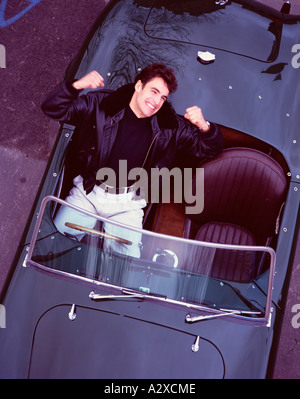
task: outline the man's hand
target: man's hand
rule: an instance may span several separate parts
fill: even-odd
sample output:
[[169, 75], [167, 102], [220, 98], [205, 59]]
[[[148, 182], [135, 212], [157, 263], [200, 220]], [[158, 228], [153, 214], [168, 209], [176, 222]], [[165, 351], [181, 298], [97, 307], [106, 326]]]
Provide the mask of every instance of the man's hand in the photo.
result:
[[83, 77], [73, 83], [73, 87], [78, 90], [89, 88], [95, 89], [99, 87], [99, 86], [103, 87], [104, 85], [104, 78], [96, 71], [92, 71]]
[[187, 108], [184, 117], [188, 120], [193, 124], [197, 126], [202, 132], [207, 132], [210, 128], [209, 124], [208, 123], [204, 118], [201, 109], [197, 106], [194, 106]]

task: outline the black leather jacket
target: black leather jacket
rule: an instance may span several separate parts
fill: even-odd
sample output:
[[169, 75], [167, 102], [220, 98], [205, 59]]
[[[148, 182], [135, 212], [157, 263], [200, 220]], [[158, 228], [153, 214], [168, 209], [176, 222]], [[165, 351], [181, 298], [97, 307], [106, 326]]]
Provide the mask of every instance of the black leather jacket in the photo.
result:
[[[84, 187], [87, 193], [91, 192], [95, 184], [97, 171], [101, 168], [105, 167], [117, 133], [119, 121], [123, 118], [126, 107], [129, 103], [134, 92], [134, 85], [130, 84], [123, 86], [115, 91], [103, 89], [89, 92], [84, 95], [79, 95], [80, 91], [75, 89], [70, 81], [64, 81], [53, 90], [43, 102], [42, 109], [46, 115], [57, 120], [75, 125], [79, 130], [79, 136], [77, 152], [80, 160], [82, 169], [81, 174], [84, 181]], [[146, 163], [145, 170], [155, 167], [162, 167], [171, 168], [177, 165], [176, 160], [184, 158], [196, 162], [206, 157], [214, 157], [223, 149], [223, 137], [218, 127], [212, 123], [210, 129], [207, 133], [201, 133], [199, 129], [180, 116], [176, 114], [170, 103], [166, 101], [162, 107], [151, 119], [153, 140]]]

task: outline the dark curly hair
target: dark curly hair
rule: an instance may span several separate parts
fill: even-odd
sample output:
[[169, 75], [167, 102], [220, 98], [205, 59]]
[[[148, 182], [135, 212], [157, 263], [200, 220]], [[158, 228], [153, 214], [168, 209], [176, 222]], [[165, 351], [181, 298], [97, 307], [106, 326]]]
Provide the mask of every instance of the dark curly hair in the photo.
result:
[[143, 86], [151, 80], [157, 77], [159, 77], [163, 79], [166, 83], [168, 87], [170, 93], [172, 93], [176, 91], [177, 87], [177, 82], [175, 74], [173, 70], [173, 69], [167, 67], [165, 64], [161, 63], [154, 63], [144, 68], [136, 77], [134, 83], [138, 82], [140, 79], [143, 85]]

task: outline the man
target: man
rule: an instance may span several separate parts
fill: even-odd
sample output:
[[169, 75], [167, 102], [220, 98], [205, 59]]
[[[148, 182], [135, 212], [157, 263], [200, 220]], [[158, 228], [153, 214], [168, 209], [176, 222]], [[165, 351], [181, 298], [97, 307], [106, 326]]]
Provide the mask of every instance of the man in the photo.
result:
[[[74, 179], [74, 186], [65, 201], [112, 220], [135, 227], [142, 228], [143, 209], [146, 205], [145, 198], [138, 196], [132, 188], [133, 181], [125, 185], [103, 183], [99, 177], [99, 171], [113, 170], [119, 178], [122, 171], [118, 170], [120, 160], [126, 161], [128, 170], [139, 168], [149, 171], [153, 167], [172, 167], [180, 155], [195, 160], [215, 156], [223, 148], [223, 136], [215, 124], [207, 122], [198, 106], [188, 108], [183, 118], [176, 114], [166, 98], [177, 89], [177, 82], [173, 70], [160, 63], [156, 63], [147, 67], [138, 74], [134, 83], [123, 86], [115, 91], [102, 89], [79, 96], [80, 91], [84, 89], [96, 89], [104, 86], [104, 79], [96, 70], [73, 82], [61, 82], [43, 103], [42, 108], [45, 114], [60, 121], [73, 124], [79, 128], [79, 137], [78, 152], [81, 168], [80, 174]], [[65, 225], [66, 221], [92, 228], [95, 224], [95, 219], [88, 215], [82, 214], [80, 216], [68, 207], [61, 207], [55, 220], [58, 231], [74, 235], [81, 233]], [[117, 251], [139, 257], [138, 243], [141, 235], [133, 231], [130, 237], [132, 245], [125, 245], [117, 241], [112, 244], [118, 246]], [[105, 222], [105, 232], [120, 237], [128, 237], [128, 230]]]

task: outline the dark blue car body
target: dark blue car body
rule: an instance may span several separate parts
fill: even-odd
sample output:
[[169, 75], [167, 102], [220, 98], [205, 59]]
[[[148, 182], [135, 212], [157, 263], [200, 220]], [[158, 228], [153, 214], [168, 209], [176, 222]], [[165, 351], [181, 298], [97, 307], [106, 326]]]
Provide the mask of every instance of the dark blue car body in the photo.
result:
[[[224, 278], [204, 278], [193, 271], [180, 268], [168, 265], [153, 258], [136, 260], [123, 260], [91, 245], [75, 243], [67, 237], [59, 236], [51, 223], [53, 211], [61, 202], [69, 172], [66, 165], [76, 134], [74, 127], [66, 124], [61, 126], [55, 147], [13, 266], [13, 272], [2, 293], [0, 302], [5, 307], [6, 328], [0, 329], [0, 378], [9, 378], [196, 379], [269, 378], [272, 373], [291, 268], [299, 215], [300, 161], [299, 114], [300, 98], [299, 90], [300, 62], [295, 44], [300, 43], [300, 17], [278, 12], [255, 1], [235, 1], [117, 0], [109, 3], [97, 20], [78, 55], [68, 67], [64, 79], [75, 79], [94, 69], [105, 78], [106, 88], [115, 89], [133, 80], [138, 70], [153, 62], [163, 62], [175, 69], [180, 87], [170, 100], [177, 113], [183, 116], [187, 107], [197, 104], [201, 107], [206, 117], [219, 125], [224, 135], [226, 151], [236, 148], [253, 149], [267, 155], [276, 161], [286, 178], [286, 188], [274, 238], [270, 245], [249, 246], [249, 251], [266, 254], [268, 266], [254, 280], [232, 284]], [[167, 231], [166, 221], [163, 230], [145, 233], [146, 241], [156, 248], [170, 244], [171, 254], [182, 248], [189, 253], [197, 244], [187, 238], [174, 237]], [[240, 251], [246, 249], [199, 243], [208, 250]], [[203, 303], [197, 296], [197, 289], [206, 289], [208, 283], [211, 288], [210, 294]], [[215, 56], [212, 62], [200, 61], [198, 51], [209, 52]], [[96, 271], [87, 271], [96, 258], [101, 264]], [[149, 232], [156, 216], [150, 215]]]

